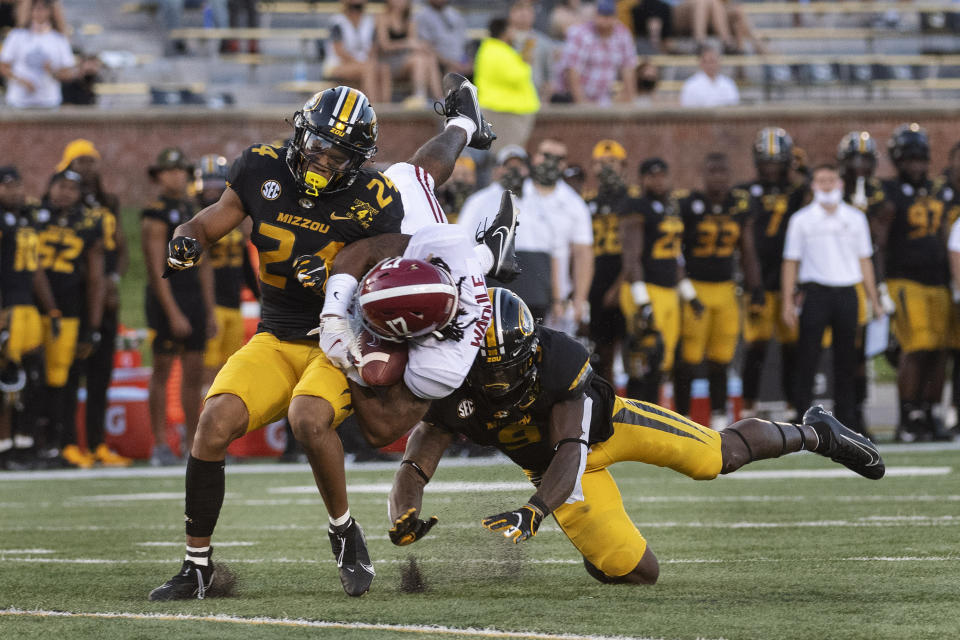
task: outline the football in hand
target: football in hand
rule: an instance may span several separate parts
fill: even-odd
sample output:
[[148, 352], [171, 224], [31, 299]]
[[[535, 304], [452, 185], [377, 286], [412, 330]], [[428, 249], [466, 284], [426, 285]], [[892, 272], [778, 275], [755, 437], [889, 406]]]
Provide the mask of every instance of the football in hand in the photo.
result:
[[394, 342], [382, 339], [364, 328], [358, 337], [360, 355], [361, 359], [358, 365], [359, 372], [364, 381], [371, 386], [392, 386], [402, 380], [408, 357], [408, 347], [407, 343]]

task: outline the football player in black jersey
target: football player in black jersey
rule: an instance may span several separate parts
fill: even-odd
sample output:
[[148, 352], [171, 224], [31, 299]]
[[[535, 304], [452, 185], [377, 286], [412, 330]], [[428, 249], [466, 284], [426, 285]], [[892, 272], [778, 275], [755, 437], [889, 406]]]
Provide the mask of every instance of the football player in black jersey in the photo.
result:
[[938, 187], [928, 177], [930, 150], [928, 135], [917, 123], [909, 123], [896, 128], [888, 144], [888, 151], [898, 176], [883, 182], [886, 195], [893, 205], [874, 220], [877, 266], [896, 307], [891, 327], [902, 349], [898, 370], [898, 387], [900, 402], [900, 418], [896, 438], [906, 441], [948, 437], [933, 414], [933, 406], [939, 402], [943, 387], [950, 308], [949, 269], [946, 246], [946, 203], [937, 195]]
[[[316, 326], [327, 295], [343, 295], [327, 286], [327, 270], [342, 247], [359, 239], [399, 230], [404, 213], [399, 191], [385, 174], [362, 166], [376, 153], [377, 118], [364, 93], [343, 85], [315, 94], [293, 117], [294, 137], [286, 148], [260, 144], [248, 148], [233, 164], [222, 198], [178, 229], [168, 248], [168, 266], [176, 271], [194, 267], [203, 251], [248, 217], [254, 222], [251, 238], [259, 253], [262, 317], [258, 333], [231, 358], [218, 374], [207, 396], [186, 470], [186, 516], [187, 556], [179, 573], [150, 594], [150, 600], [203, 598], [213, 579], [210, 541], [224, 499], [224, 459], [229, 442], [286, 414], [296, 437], [305, 450], [330, 519], [329, 536], [345, 592], [356, 597], [367, 592], [375, 575], [360, 525], [349, 515], [342, 446], [335, 429], [352, 410], [351, 395], [344, 374], [308, 335]], [[413, 156], [409, 162], [430, 173], [439, 184], [447, 179], [463, 146], [488, 147], [494, 135], [478, 110], [475, 87], [460, 76], [449, 75], [444, 79], [446, 128]]]
[[600, 140], [592, 151], [593, 173], [597, 181], [597, 191], [583, 195], [592, 216], [594, 244], [594, 274], [588, 297], [590, 309], [589, 337], [593, 341], [598, 359], [597, 367], [602, 376], [609, 380], [613, 379], [614, 355], [625, 334], [625, 321], [619, 306], [620, 276], [622, 268], [622, 247], [620, 231], [621, 220], [640, 211], [639, 190], [627, 186], [625, 179], [627, 152], [621, 144], [613, 140]]
[[729, 162], [724, 153], [711, 153], [705, 157], [703, 165], [703, 191], [693, 193], [680, 201], [680, 210], [684, 225], [683, 250], [686, 272], [704, 309], [698, 314], [689, 303], [682, 306], [681, 344], [674, 380], [674, 392], [677, 412], [689, 416], [691, 388], [695, 368], [705, 362], [709, 384], [712, 429], [727, 427], [727, 370], [733, 359], [740, 334], [740, 311], [736, 298], [735, 267], [738, 253], [744, 276], [744, 287], [748, 292], [761, 289], [761, 276], [754, 246], [753, 216], [751, 195], [745, 190], [731, 187]]
[[746, 346], [743, 375], [743, 392], [744, 408], [748, 415], [752, 415], [759, 391], [760, 380], [769, 340], [774, 336], [780, 344], [782, 357], [781, 387], [784, 398], [792, 405], [796, 333], [784, 324], [781, 319], [780, 274], [785, 235], [789, 217], [804, 204], [807, 188], [802, 178], [794, 177], [791, 170], [794, 162], [792, 139], [785, 130], [775, 127], [767, 127], [758, 132], [753, 147], [753, 155], [757, 173], [756, 179], [736, 186], [749, 192], [755, 200], [753, 208], [756, 213], [754, 225], [755, 244], [763, 280], [763, 290], [757, 289], [746, 292], [749, 297], [743, 335]]
[[492, 288], [493, 313], [484, 344], [464, 386], [449, 397], [434, 402], [425, 419], [411, 434], [389, 498], [390, 538], [397, 545], [407, 545], [423, 537], [438, 520], [419, 518], [424, 490], [454, 434], [464, 434], [475, 442], [493, 445], [523, 469], [537, 490], [523, 506], [482, 519], [482, 525], [518, 543], [535, 535], [543, 519], [550, 513], [583, 557], [586, 570], [600, 582], [654, 584], [660, 574], [657, 559], [625, 511], [620, 493], [607, 467], [622, 461], [638, 461], [671, 468], [692, 478], [705, 480], [733, 471], [750, 462], [804, 450], [815, 451], [870, 479], [880, 479], [886, 470], [878, 451], [869, 441], [847, 429], [820, 406], [809, 408], [801, 424], [776, 423], [753, 418], [740, 421], [719, 433], [654, 404], [617, 396], [609, 383], [593, 373], [586, 349], [565, 334], [536, 325], [527, 307], [513, 292]]

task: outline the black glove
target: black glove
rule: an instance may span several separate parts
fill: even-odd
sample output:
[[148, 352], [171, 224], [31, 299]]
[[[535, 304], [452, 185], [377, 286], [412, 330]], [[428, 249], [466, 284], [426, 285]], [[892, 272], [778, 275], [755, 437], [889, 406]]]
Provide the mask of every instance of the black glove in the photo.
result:
[[705, 311], [705, 307], [698, 297], [693, 299], [689, 301], [692, 310], [696, 317], [700, 317], [703, 313]]
[[162, 277], [167, 277], [175, 271], [191, 268], [195, 265], [202, 252], [202, 246], [197, 239], [186, 236], [177, 236], [170, 240], [168, 247], [167, 267]]
[[77, 357], [81, 359], [87, 358], [97, 350], [101, 342], [101, 333], [97, 330], [86, 329], [78, 338], [77, 347]]
[[762, 315], [766, 302], [766, 298], [764, 290], [761, 288], [756, 288], [751, 293], [748, 308], [748, 313], [751, 318], [757, 318]]
[[545, 510], [539, 506], [532, 504], [532, 500], [517, 510], [494, 515], [483, 519], [481, 524], [486, 528], [495, 532], [502, 532], [504, 537], [511, 538], [515, 544], [535, 535], [543, 519]]
[[429, 531], [438, 521], [437, 516], [432, 516], [429, 520], [425, 521], [418, 518], [416, 514], [416, 509], [411, 508], [399, 518], [395, 520], [394, 525], [389, 531], [389, 536], [392, 543], [398, 546], [403, 546], [411, 544], [424, 537]]
[[50, 327], [51, 335], [55, 340], [60, 336], [61, 330], [61, 323], [62, 317], [59, 315], [49, 315], [50, 321]]
[[317, 293], [321, 293], [324, 285], [327, 279], [327, 271], [324, 259], [316, 255], [303, 255], [295, 259], [293, 266], [294, 272], [301, 285]]

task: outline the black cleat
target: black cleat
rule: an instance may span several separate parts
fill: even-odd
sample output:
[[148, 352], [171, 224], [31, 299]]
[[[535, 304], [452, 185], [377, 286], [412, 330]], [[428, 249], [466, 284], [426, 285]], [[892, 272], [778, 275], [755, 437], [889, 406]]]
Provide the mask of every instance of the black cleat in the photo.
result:
[[333, 553], [338, 565], [340, 579], [345, 592], [351, 596], [358, 597], [369, 591], [375, 572], [367, 549], [363, 530], [357, 521], [351, 517], [349, 524], [341, 531], [337, 532], [331, 526], [328, 531]]
[[819, 442], [814, 452], [829, 458], [868, 479], [881, 479], [885, 473], [885, 466], [878, 450], [870, 440], [846, 427], [820, 405], [809, 407], [803, 417], [803, 424], [812, 427], [817, 434]]
[[204, 599], [213, 582], [215, 571], [211, 558], [212, 552], [212, 547], [208, 556], [208, 566], [198, 565], [189, 560], [185, 560], [179, 573], [162, 585], [151, 591], [149, 595], [149, 601], [161, 601], [199, 599]]
[[483, 232], [478, 232], [476, 240], [486, 245], [492, 253], [494, 258], [494, 263], [487, 275], [502, 282], [509, 282], [516, 278], [521, 270], [515, 254], [515, 239], [519, 213], [516, 203], [516, 197], [509, 191], [504, 191], [497, 215]]
[[443, 78], [442, 87], [444, 94], [443, 113], [448, 119], [460, 116], [467, 117], [476, 124], [476, 131], [468, 142], [468, 146], [476, 149], [485, 150], [489, 149], [496, 137], [489, 123], [484, 119], [478, 103], [476, 86], [463, 76], [456, 73], [448, 73]]

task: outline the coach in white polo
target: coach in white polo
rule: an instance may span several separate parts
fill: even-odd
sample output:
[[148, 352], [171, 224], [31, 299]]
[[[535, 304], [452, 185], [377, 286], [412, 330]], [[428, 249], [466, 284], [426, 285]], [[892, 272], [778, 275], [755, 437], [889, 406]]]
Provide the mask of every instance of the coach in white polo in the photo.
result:
[[[870, 231], [866, 216], [858, 209], [843, 202], [843, 184], [834, 165], [821, 165], [814, 169], [812, 178], [813, 202], [791, 216], [787, 229], [782, 268], [783, 320], [790, 328], [799, 325], [796, 389], [797, 412], [803, 412], [812, 401], [814, 379], [821, 351], [822, 337], [826, 327], [832, 327], [834, 389], [834, 415], [845, 425], [855, 425], [855, 395], [856, 343], [858, 312], [857, 284], [862, 282], [875, 315], [882, 314], [875, 285]], [[802, 309], [799, 313], [793, 292], [799, 287]]]

